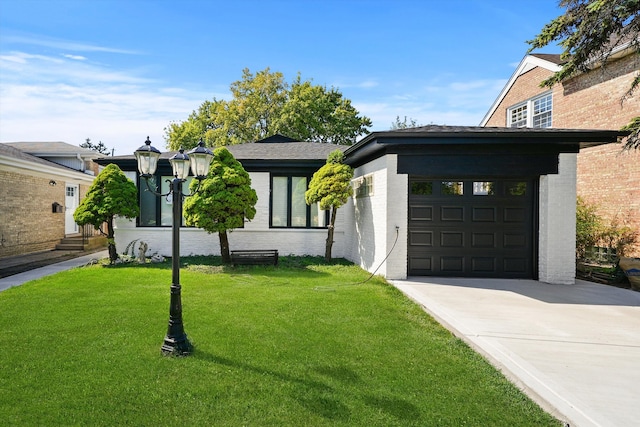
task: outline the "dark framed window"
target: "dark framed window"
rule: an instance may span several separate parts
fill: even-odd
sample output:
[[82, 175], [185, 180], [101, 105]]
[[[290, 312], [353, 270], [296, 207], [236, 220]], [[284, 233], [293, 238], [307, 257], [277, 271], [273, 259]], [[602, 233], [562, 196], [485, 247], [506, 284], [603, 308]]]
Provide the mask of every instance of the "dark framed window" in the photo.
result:
[[[137, 225], [140, 227], [171, 227], [173, 215], [173, 203], [172, 194], [166, 196], [160, 197], [147, 190], [147, 185], [144, 180], [139, 178], [138, 187], [140, 212]], [[156, 175], [149, 180], [149, 186], [152, 190], [156, 188], [163, 194], [168, 193], [170, 188], [170, 180], [174, 178], [171, 176], [160, 176]], [[193, 177], [188, 177], [185, 183], [183, 183], [183, 191], [188, 194], [189, 192], [189, 186]], [[182, 217], [182, 227], [186, 223]]]
[[309, 176], [281, 175], [271, 175], [270, 227], [275, 228], [325, 228], [328, 224], [328, 216], [327, 211], [319, 209], [318, 204], [307, 205], [305, 199], [305, 192], [307, 191], [309, 182], [311, 178]]

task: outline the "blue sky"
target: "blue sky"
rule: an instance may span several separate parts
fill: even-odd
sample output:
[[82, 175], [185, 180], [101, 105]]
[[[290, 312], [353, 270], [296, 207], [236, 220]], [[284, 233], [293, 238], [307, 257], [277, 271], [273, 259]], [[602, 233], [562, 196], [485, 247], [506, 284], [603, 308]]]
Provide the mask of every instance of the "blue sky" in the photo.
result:
[[[209, 0], [1, 0], [0, 5], [0, 141], [64, 141], [78, 146], [87, 138], [115, 149], [115, 155], [131, 154], [149, 135], [155, 146], [164, 150], [164, 129], [171, 121], [182, 121], [205, 100], [230, 98], [229, 85], [241, 78], [243, 69], [280, 71], [290, 83], [298, 74], [316, 84], [338, 88], [356, 108], [373, 121], [372, 131], [389, 129], [397, 116], [413, 118], [420, 124], [477, 125], [528, 49], [527, 40], [533, 38], [546, 23], [562, 13], [555, 0]], [[558, 53], [559, 49], [550, 47], [543, 52]]]

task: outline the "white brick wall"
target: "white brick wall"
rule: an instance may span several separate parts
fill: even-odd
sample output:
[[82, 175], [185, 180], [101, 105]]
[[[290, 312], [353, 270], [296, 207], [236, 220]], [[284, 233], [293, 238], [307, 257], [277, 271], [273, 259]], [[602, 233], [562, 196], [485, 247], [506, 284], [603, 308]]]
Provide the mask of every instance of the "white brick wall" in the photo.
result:
[[559, 161], [559, 174], [542, 176], [540, 180], [539, 235], [539, 281], [555, 284], [575, 284], [575, 250], [576, 232], [575, 228], [576, 208], [576, 168], [577, 154], [560, 154]]
[[386, 262], [386, 272], [385, 277], [389, 279], [406, 279], [407, 275], [407, 253], [408, 195], [408, 175], [404, 174], [401, 175], [397, 174], [397, 155], [388, 155], [388, 161], [387, 192], [388, 196], [387, 211], [388, 224], [387, 225], [387, 242], [388, 252], [391, 252]]
[[[377, 159], [356, 169], [354, 174], [354, 178], [372, 174], [374, 191], [371, 196], [352, 199], [351, 203], [347, 207], [346, 220], [354, 225], [346, 229], [346, 238], [350, 243], [345, 257], [368, 271], [379, 274], [391, 279], [399, 279], [406, 278], [406, 249], [407, 197], [407, 175], [397, 175], [397, 155], [389, 155]], [[385, 258], [393, 246], [396, 241], [396, 245], [385, 262]], [[396, 233], [396, 226], [400, 227]]]
[[[253, 220], [245, 224], [245, 229], [238, 229], [228, 233], [231, 250], [252, 249], [278, 249], [280, 255], [324, 255], [327, 235], [327, 229], [269, 229], [269, 173], [250, 173], [253, 187], [257, 193], [256, 214]], [[135, 227], [135, 221], [122, 218], [118, 218], [115, 225], [116, 229], [115, 238], [118, 252], [122, 253], [129, 243], [137, 239], [147, 243], [151, 254], [158, 253], [164, 256], [171, 256], [172, 244], [172, 236], [171, 227]], [[195, 255], [220, 255], [219, 237], [217, 233], [211, 234], [197, 228], [181, 228], [180, 237], [180, 252], [182, 256]], [[345, 257], [344, 207], [338, 210], [332, 255], [335, 258]], [[126, 172], [127, 176], [135, 182], [136, 172]]]

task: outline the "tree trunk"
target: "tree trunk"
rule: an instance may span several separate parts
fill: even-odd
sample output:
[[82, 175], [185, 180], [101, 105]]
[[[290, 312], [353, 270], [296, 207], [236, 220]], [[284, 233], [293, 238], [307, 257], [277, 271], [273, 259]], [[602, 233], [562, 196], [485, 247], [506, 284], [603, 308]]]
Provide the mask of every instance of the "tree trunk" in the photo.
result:
[[333, 242], [334, 232], [336, 217], [337, 208], [332, 206], [330, 210], [330, 223], [328, 227], [328, 236], [326, 242], [325, 261], [329, 263], [332, 258], [332, 254], [331, 256]]
[[109, 254], [110, 264], [114, 264], [118, 258], [118, 255], [115, 243], [114, 232], [113, 217], [109, 217], [107, 221], [107, 228], [108, 226], [107, 234], [108, 250]]
[[220, 233], [219, 231], [220, 248], [221, 252], [222, 260], [224, 264], [230, 264], [231, 262], [229, 247], [228, 235], [227, 235], [226, 231], [221, 231]]

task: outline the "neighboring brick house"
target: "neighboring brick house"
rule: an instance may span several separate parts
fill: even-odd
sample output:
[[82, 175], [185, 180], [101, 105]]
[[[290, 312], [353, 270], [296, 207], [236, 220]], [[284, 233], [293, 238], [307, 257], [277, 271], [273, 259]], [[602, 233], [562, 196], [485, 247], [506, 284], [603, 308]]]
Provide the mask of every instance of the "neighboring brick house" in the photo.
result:
[[97, 166], [91, 160], [99, 156], [98, 153], [62, 142], [42, 143], [0, 143], [0, 258], [54, 249], [67, 236], [78, 234], [80, 230], [73, 220], [73, 212], [83, 198], [95, 178], [94, 171]]
[[[480, 126], [533, 127], [567, 129], [619, 129], [630, 122], [632, 118], [640, 115], [640, 93], [621, 101], [640, 69], [640, 55], [625, 46], [614, 52], [605, 68], [596, 68], [589, 72], [580, 74], [561, 84], [555, 85], [552, 89], [540, 87], [540, 83], [561, 68], [560, 55], [544, 54], [528, 54], [521, 62], [481, 122]], [[587, 201], [598, 206], [598, 212], [608, 219], [627, 225], [640, 232], [640, 150], [623, 151], [623, 144], [609, 144], [580, 150], [577, 162], [577, 193]], [[630, 253], [640, 257], [640, 243]]]
[[[372, 133], [350, 147], [308, 142], [298, 142], [281, 137], [227, 147], [250, 175], [258, 200], [254, 219], [228, 235], [231, 249], [277, 249], [281, 255], [320, 255], [324, 253], [327, 234], [327, 216], [314, 205], [305, 205], [304, 194], [312, 174], [324, 164], [329, 153], [337, 149], [344, 150], [346, 163], [354, 167], [354, 196], [338, 212], [332, 256], [347, 259], [363, 268], [391, 279], [403, 279], [410, 276], [502, 277], [536, 279], [551, 283], [574, 283], [575, 230], [576, 154], [580, 149], [616, 141], [618, 131], [600, 131], [433, 126]], [[108, 157], [95, 160], [103, 166], [114, 162], [138, 185], [141, 214], [136, 220], [117, 219], [115, 243], [120, 251], [139, 239], [148, 244], [149, 254], [171, 255], [172, 202], [150, 195], [138, 175], [134, 153], [127, 156]], [[184, 255], [220, 254], [218, 238], [199, 229], [186, 227], [181, 233], [180, 252]], [[173, 153], [162, 153], [155, 179], [165, 193], [167, 189], [166, 180], [172, 174], [168, 159]]]

